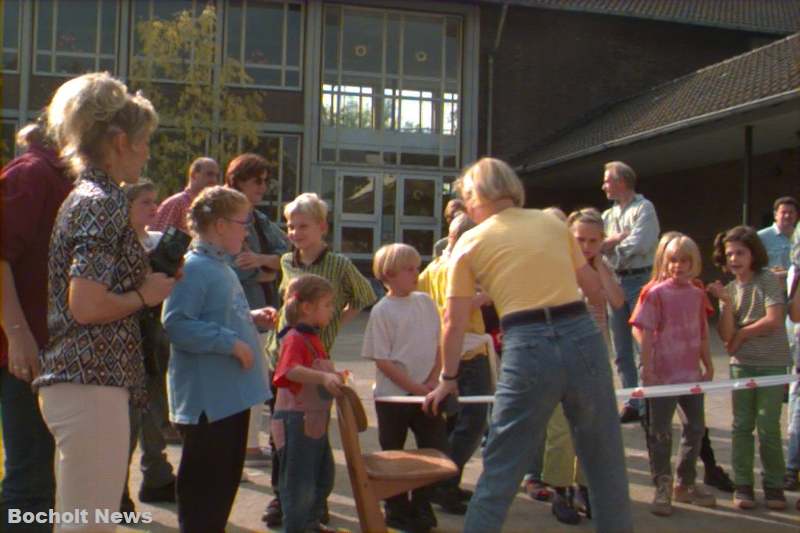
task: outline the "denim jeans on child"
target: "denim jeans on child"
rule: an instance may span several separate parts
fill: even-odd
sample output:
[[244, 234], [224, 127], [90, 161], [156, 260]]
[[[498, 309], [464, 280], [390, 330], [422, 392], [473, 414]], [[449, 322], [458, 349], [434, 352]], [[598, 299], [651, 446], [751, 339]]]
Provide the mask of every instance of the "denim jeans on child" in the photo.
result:
[[278, 411], [274, 414], [273, 425], [282, 421], [285, 443], [277, 452], [280, 461], [279, 482], [280, 499], [283, 513], [283, 524], [285, 533], [303, 533], [316, 530], [319, 526], [324, 504], [334, 487], [335, 467], [327, 431], [319, 438], [308, 437], [305, 432], [304, 413], [299, 411]]
[[[479, 445], [487, 425], [488, 415], [488, 404], [482, 403], [475, 404], [461, 404], [454, 427], [449, 436], [450, 457], [459, 469], [459, 475], [444, 483], [456, 487], [461, 481], [461, 474], [466, 463], [472, 456]], [[458, 388], [460, 396], [487, 395], [491, 394], [491, 371], [488, 356], [483, 355], [461, 362], [459, 370]]]
[[694, 485], [696, 477], [696, 465], [705, 431], [704, 402], [704, 394], [647, 399], [645, 428], [652, 476], [654, 485], [661, 476], [672, 476], [671, 458], [672, 454], [672, 420], [677, 406], [682, 426], [682, 437], [676, 472], [676, 477], [679, 484], [685, 486]]
[[0, 368], [0, 404], [2, 408], [3, 438], [5, 449], [5, 476], [2, 482], [2, 496], [0, 496], [0, 531], [7, 532], [22, 531], [35, 533], [52, 531], [52, 525], [48, 524], [7, 524], [8, 509], [21, 509], [25, 512], [46, 512], [54, 507], [55, 495], [54, 456], [54, 440], [42, 418], [36, 398], [32, 392], [30, 384], [16, 378], [5, 368]]
[[[614, 309], [609, 306], [609, 325], [615, 356], [616, 367], [624, 388], [634, 387], [638, 386], [638, 367], [637, 363], [639, 348], [632, 336], [629, 321], [638, 300], [641, 289], [651, 276], [648, 272], [620, 277], [620, 281], [625, 297], [623, 305], [618, 309]], [[643, 404], [638, 400], [629, 400], [626, 404], [643, 409]]]
[[595, 524], [598, 531], [628, 532], [633, 529], [622, 439], [606, 345], [593, 319], [587, 313], [578, 315], [505, 328], [501, 374], [498, 381], [488, 440], [484, 453], [483, 471], [466, 515], [464, 531], [468, 533], [487, 533], [501, 530], [509, 507], [529, 466], [536, 442], [540, 440], [556, 404], [560, 401], [576, 439], [576, 451], [589, 484]]

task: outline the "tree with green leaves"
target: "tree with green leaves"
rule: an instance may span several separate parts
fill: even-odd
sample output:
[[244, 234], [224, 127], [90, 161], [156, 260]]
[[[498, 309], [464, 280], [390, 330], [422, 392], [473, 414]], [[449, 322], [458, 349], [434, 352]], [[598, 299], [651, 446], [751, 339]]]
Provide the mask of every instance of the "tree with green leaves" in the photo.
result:
[[264, 121], [263, 95], [257, 91], [232, 87], [253, 82], [240, 63], [231, 58], [223, 60], [216, 39], [218, 21], [216, 10], [209, 3], [198, 15], [184, 9], [169, 20], [141, 20], [136, 26], [136, 40], [130, 79], [133, 88], [142, 90], [159, 112], [161, 124], [151, 143], [151, 158], [146, 173], [158, 186], [164, 197], [184, 187], [186, 170], [192, 160], [201, 155], [208, 155], [223, 164], [238, 153], [239, 139], [245, 147], [257, 144], [257, 124]]

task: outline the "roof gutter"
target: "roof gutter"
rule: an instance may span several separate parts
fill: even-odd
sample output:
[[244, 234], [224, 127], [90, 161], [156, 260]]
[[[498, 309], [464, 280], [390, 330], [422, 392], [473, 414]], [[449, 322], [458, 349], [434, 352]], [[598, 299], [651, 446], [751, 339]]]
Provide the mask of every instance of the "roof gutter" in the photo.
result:
[[494, 82], [494, 62], [495, 56], [499, 48], [501, 40], [508, 8], [508, 4], [506, 1], [503, 5], [495, 40], [494, 45], [488, 55], [488, 77], [487, 100], [487, 117], [486, 152], [488, 156], [492, 156], [493, 104]]
[[800, 97], [800, 88], [788, 91], [721, 110], [689, 118], [654, 129], [617, 139], [545, 161], [533, 164], [523, 164], [515, 167], [516, 173], [526, 173], [540, 170], [573, 160], [582, 158], [611, 149], [625, 146], [706, 123], [724, 119], [731, 116], [780, 104]]

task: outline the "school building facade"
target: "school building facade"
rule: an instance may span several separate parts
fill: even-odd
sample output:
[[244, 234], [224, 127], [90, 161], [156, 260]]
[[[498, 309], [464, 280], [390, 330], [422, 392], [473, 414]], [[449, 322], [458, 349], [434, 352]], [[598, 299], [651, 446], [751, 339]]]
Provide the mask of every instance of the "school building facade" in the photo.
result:
[[[262, 207], [278, 222], [282, 206], [301, 191], [316, 191], [331, 205], [331, 244], [363, 265], [382, 243], [401, 241], [414, 245], [425, 257], [443, 232], [441, 210], [462, 167], [488, 153], [511, 161], [527, 185], [530, 206], [591, 204], [606, 205], [599, 189], [603, 159], [626, 158], [626, 149], [612, 151], [615, 132], [592, 137], [592, 160], [579, 142], [562, 153], [552, 148], [617, 105], [707, 67], [773, 44], [800, 30], [800, 2], [771, 0], [695, 2], [603, 0], [434, 1], [367, 0], [210, 0], [218, 15], [215, 36], [218, 62], [232, 58], [242, 63], [253, 82], [236, 85], [237, 90], [263, 93], [266, 121], [258, 124], [259, 142], [255, 149], [275, 162], [276, 174]], [[13, 134], [44, 106], [55, 88], [73, 75], [104, 69], [126, 81], [137, 54], [137, 22], [168, 18], [185, 9], [197, 14], [208, 2], [199, 0], [7, 0], [3, 1], [2, 132], [5, 161], [13, 152]], [[732, 153], [714, 149], [715, 157], [685, 158], [685, 151], [668, 152], [682, 163], [650, 165], [668, 156], [657, 149], [631, 162], [639, 169], [643, 187], [663, 214], [680, 208], [680, 198], [672, 199], [659, 176], [713, 165], [730, 164]], [[756, 144], [751, 160], [788, 150], [780, 177], [751, 175], [777, 189], [798, 177], [798, 138]], [[722, 187], [736, 210], [741, 202], [731, 187]], [[223, 132], [213, 125], [207, 143], [218, 142]], [[791, 114], [790, 97], [777, 114]], [[785, 116], [783, 130], [791, 131], [792, 116]], [[750, 207], [753, 214], [764, 210], [759, 202]], [[799, 87], [790, 73], [786, 87]], [[758, 192], [772, 190], [759, 182]], [[796, 57], [791, 43], [788, 58]]]

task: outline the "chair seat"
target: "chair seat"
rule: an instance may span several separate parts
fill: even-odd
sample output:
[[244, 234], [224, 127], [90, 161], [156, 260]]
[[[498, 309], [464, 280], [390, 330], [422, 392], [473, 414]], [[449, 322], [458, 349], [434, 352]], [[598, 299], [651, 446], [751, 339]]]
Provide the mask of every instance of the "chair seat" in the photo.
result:
[[414, 479], [444, 479], [458, 474], [458, 470], [454, 463], [443, 453], [434, 449], [420, 449], [416, 450], [390, 450], [364, 454], [364, 463], [368, 477], [372, 479], [388, 481]]

